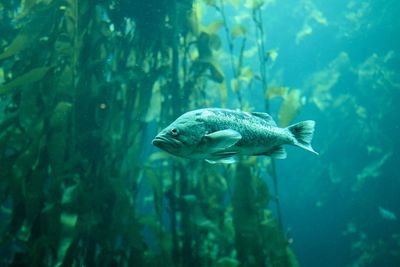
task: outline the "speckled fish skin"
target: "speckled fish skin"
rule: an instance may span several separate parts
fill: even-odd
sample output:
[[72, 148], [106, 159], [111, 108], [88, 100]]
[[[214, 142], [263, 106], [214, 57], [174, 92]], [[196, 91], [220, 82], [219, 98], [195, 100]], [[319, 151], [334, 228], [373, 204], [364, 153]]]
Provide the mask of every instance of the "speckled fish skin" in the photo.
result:
[[190, 111], [182, 115], [157, 135], [153, 141], [154, 145], [174, 155], [194, 159], [204, 159], [212, 163], [218, 162], [227, 163], [231, 163], [235, 161], [235, 156], [240, 155], [265, 155], [277, 158], [286, 158], [286, 153], [282, 146], [287, 144], [298, 146], [317, 154], [312, 148], [310, 144], [313, 135], [315, 122], [313, 121], [306, 121], [284, 128], [279, 128], [269, 114], [255, 112], [251, 113], [233, 110], [216, 108], [210, 108]]

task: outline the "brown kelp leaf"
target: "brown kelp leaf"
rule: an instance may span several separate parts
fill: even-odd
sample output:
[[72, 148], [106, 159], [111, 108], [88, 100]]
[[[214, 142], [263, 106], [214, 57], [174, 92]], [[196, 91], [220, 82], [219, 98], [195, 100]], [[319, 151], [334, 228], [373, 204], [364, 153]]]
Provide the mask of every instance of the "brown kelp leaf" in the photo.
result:
[[160, 81], [156, 81], [153, 85], [152, 92], [149, 109], [148, 108], [147, 113], [144, 119], [147, 122], [149, 122], [160, 119], [161, 109], [161, 104], [163, 99], [163, 95], [161, 93], [161, 86], [162, 86]]
[[157, 196], [154, 197], [161, 197], [163, 189], [161, 178], [159, 174], [153, 169], [149, 167], [146, 167], [145, 169], [145, 173], [147, 178], [153, 189], [153, 193]]
[[277, 60], [279, 54], [278, 53], [278, 49], [272, 49], [268, 51], [265, 54], [265, 60], [269, 61], [274, 62]]
[[230, 85], [233, 92], [238, 92], [239, 88], [239, 83], [237, 79], [233, 79], [230, 81]]
[[73, 72], [72, 68], [70, 66], [66, 66], [63, 71], [59, 76], [58, 81], [57, 79], [56, 91], [62, 95], [62, 96], [66, 96], [68, 97], [73, 96], [74, 92], [74, 90], [72, 90], [73, 86], [74, 75]]
[[284, 101], [281, 106], [279, 113], [279, 117], [280, 125], [281, 127], [285, 127], [288, 126], [299, 113], [304, 104], [305, 100], [301, 95], [301, 91], [299, 90], [291, 90], [284, 99]]
[[15, 182], [19, 183], [22, 182], [22, 179], [25, 178], [28, 173], [34, 168], [37, 161], [39, 149], [39, 140], [33, 140], [29, 147], [23, 152], [13, 164], [11, 173], [13, 178], [15, 178]]
[[[18, 53], [24, 50], [31, 48], [33, 44], [37, 42], [39, 38], [41, 33], [45, 27], [49, 25], [49, 21], [48, 19], [52, 16], [44, 16], [48, 10], [47, 8], [42, 8], [44, 5], [39, 5], [38, 1], [24, 1], [22, 13], [21, 11], [18, 16], [17, 14], [18, 19], [27, 20], [22, 26], [19, 33], [16, 37], [4, 50], [0, 55], [0, 60], [13, 56]], [[41, 4], [45, 1], [41, 1]]]
[[220, 37], [216, 34], [212, 34], [210, 35], [209, 44], [210, 48], [214, 49], [212, 50], [216, 50], [220, 49], [221, 45], [221, 41]]
[[285, 97], [287, 94], [289, 90], [289, 88], [288, 87], [278, 86], [280, 87], [276, 86], [275, 87], [271, 87], [267, 88], [265, 93], [265, 97], [270, 100], [271, 99], [275, 97]]
[[218, 83], [222, 83], [224, 80], [224, 75], [222, 69], [218, 63], [214, 61], [210, 62], [209, 62], [208, 66], [210, 71], [211, 79], [216, 82]]
[[10, 92], [15, 88], [20, 86], [25, 85], [39, 81], [46, 75], [50, 68], [51, 67], [40, 67], [31, 70], [19, 76], [13, 80], [5, 84], [1, 85], [0, 86], [0, 95], [6, 94]]
[[61, 131], [66, 129], [68, 121], [68, 117], [70, 113], [72, 106], [72, 104], [68, 102], [59, 102], [53, 112], [53, 114], [50, 121], [50, 129], [53, 131]]
[[212, 49], [210, 45], [210, 34], [209, 34], [205, 32], [201, 32], [197, 40], [197, 47], [199, 55], [199, 59], [204, 60], [210, 60], [212, 57]]
[[234, 25], [231, 31], [231, 34], [232, 38], [240, 37], [244, 37], [247, 31], [246, 30], [241, 24], [238, 24]]
[[8, 47], [5, 48], [4, 52], [0, 54], [0, 60], [7, 58], [14, 55], [19, 52], [29, 47], [34, 40], [36, 40], [39, 34], [37, 31], [22, 31], [11, 43]]
[[220, 83], [220, 87], [218, 88], [220, 88], [219, 93], [220, 91], [221, 102], [223, 106], [226, 102], [228, 97], [228, 93], [226, 83]]
[[218, 83], [222, 83], [224, 80], [224, 74], [222, 69], [218, 62], [217, 62], [211, 58], [207, 58], [209, 59], [201, 59], [197, 60], [194, 64], [198, 69], [199, 73], [203, 73], [207, 71], [209, 72], [209, 76], [211, 80]]
[[221, 20], [217, 20], [210, 23], [207, 27], [206, 26], [204, 30], [209, 34], [214, 34], [218, 32], [220, 28], [221, 29], [224, 25], [224, 22]]
[[238, 0], [231, 0], [231, 3], [234, 9], [238, 9], [240, 6], [240, 1]]
[[56, 107], [50, 120], [50, 131], [48, 139], [48, 151], [50, 160], [50, 164], [53, 175], [57, 177], [61, 174], [64, 168], [65, 158], [66, 153], [67, 149], [67, 139], [68, 129], [69, 117], [71, 110], [71, 104], [67, 102], [60, 102]]
[[254, 75], [252, 69], [249, 67], [244, 67], [240, 69], [239, 79], [246, 82], [250, 82], [250, 81], [253, 77]]

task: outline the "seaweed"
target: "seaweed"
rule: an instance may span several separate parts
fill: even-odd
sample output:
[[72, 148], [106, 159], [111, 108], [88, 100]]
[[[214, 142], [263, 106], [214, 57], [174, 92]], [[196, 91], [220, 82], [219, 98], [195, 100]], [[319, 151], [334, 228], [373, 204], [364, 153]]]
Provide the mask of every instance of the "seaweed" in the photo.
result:
[[[239, 106], [250, 107], [243, 95], [243, 86], [251, 87], [255, 76], [251, 67], [243, 67], [248, 30], [239, 24], [230, 27], [221, 1], [205, 1], [208, 6], [190, 1], [120, 1], [35, 0], [23, 2], [5, 13], [13, 33], [2, 38], [0, 59], [4, 80], [0, 87], [0, 97], [8, 103], [0, 116], [0, 193], [1, 199], [0, 254], [8, 254], [0, 260], [1, 266], [160, 266], [296, 266], [280, 225], [272, 216], [267, 206], [271, 199], [267, 185], [258, 172], [253, 172], [256, 163], [251, 159], [233, 168], [218, 166], [211, 167], [202, 162], [185, 162], [155, 153], [149, 154], [147, 144], [151, 130], [166, 123], [188, 109], [212, 104], [209, 95], [218, 96], [220, 105], [227, 105], [228, 91], [236, 94]], [[233, 77], [228, 87], [226, 80], [226, 71], [217, 58], [222, 54], [220, 29], [224, 29]], [[205, 27], [199, 13], [194, 8], [214, 8], [222, 18]], [[262, 88], [267, 88], [266, 65], [261, 65]], [[257, 51], [260, 55], [265, 48], [262, 41]], [[254, 16], [261, 4], [257, 4], [252, 11]], [[264, 34], [258, 24], [258, 35]], [[274, 169], [273, 163], [265, 164]]]

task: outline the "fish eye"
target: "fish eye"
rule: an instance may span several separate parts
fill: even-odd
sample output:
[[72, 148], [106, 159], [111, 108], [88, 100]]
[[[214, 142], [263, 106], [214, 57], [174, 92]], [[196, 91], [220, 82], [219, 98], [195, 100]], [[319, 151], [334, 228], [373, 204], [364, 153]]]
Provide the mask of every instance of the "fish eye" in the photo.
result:
[[179, 133], [178, 129], [177, 128], [173, 128], [171, 129], [171, 133], [173, 136], [177, 136]]

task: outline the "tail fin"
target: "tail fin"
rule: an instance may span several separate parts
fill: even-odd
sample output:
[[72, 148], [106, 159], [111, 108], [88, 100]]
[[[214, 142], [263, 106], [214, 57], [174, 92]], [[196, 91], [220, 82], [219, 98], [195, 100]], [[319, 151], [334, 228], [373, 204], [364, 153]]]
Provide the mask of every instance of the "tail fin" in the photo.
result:
[[303, 121], [288, 127], [287, 128], [289, 131], [293, 136], [295, 140], [293, 144], [294, 145], [300, 147], [318, 155], [318, 153], [313, 149], [311, 145], [311, 141], [313, 137], [314, 129], [315, 125], [315, 121], [309, 120], [305, 121]]

